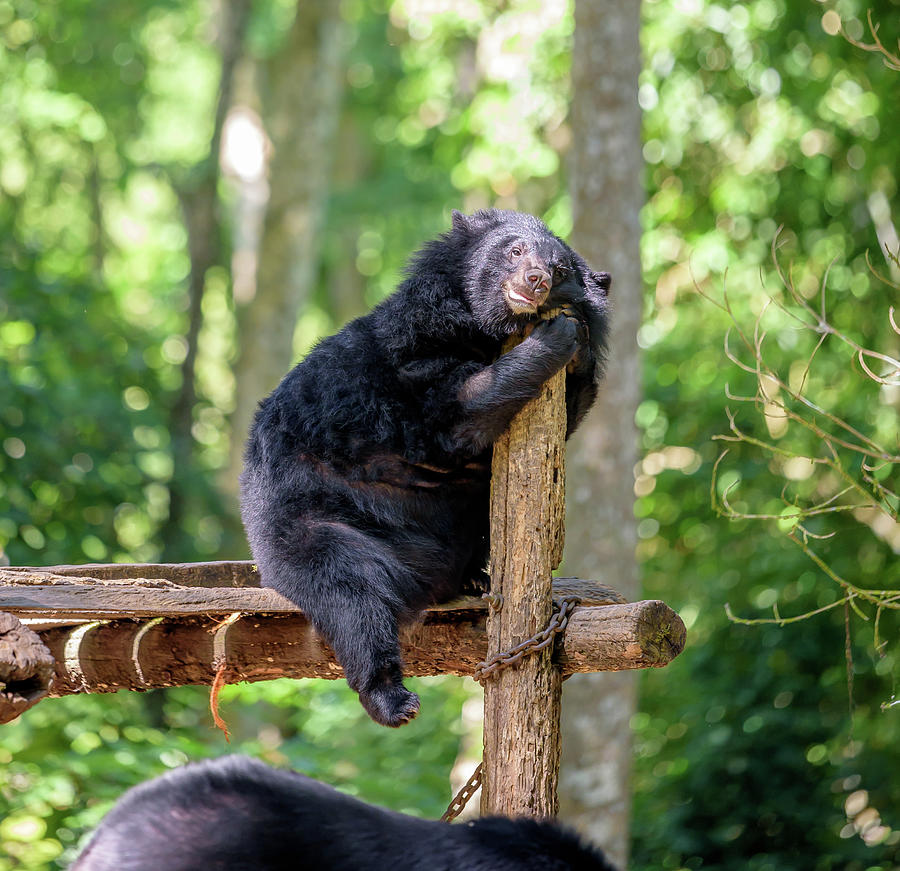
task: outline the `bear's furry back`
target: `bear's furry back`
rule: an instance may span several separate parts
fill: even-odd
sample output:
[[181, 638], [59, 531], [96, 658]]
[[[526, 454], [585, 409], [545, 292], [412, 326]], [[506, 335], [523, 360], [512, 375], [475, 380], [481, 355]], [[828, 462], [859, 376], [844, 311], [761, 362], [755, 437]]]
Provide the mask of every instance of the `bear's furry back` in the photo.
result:
[[[453, 228], [425, 246], [410, 259], [405, 278], [396, 291], [366, 315], [349, 323], [336, 334], [322, 340], [259, 407], [248, 445], [247, 463], [257, 465], [267, 447], [261, 433], [278, 434], [277, 456], [284, 450], [308, 450], [326, 462], [360, 463], [374, 451], [396, 454], [413, 463], [452, 463], [462, 460], [450, 434], [461, 413], [455, 396], [463, 380], [499, 356], [503, 340], [533, 319], [511, 314], [496, 288], [496, 252], [515, 236], [527, 233], [552, 239], [571, 255], [579, 272], [589, 273], [584, 261], [534, 217], [514, 212], [486, 209], [463, 220], [455, 218]], [[606, 322], [591, 326], [604, 333], [595, 342], [602, 348]]]
[[457, 871], [613, 871], [600, 852], [581, 842], [576, 835], [549, 821], [486, 818], [471, 824], [452, 825], [416, 818], [370, 805], [296, 772], [276, 769], [244, 756], [230, 756], [187, 765], [127, 791], [104, 819], [71, 871], [195, 871], [202, 868], [223, 871], [290, 871], [300, 868], [319, 868], [331, 871]]
[[[265, 450], [266, 441], [258, 437], [264, 433], [292, 436], [296, 449], [307, 449], [326, 462], [360, 463], [376, 447], [414, 462], [439, 461], [447, 450], [439, 448], [440, 436], [448, 431], [455, 408], [448, 406], [443, 378], [471, 354], [473, 344], [485, 360], [496, 355], [499, 345], [481, 336], [460, 292], [459, 261], [449, 245], [434, 248], [421, 258], [415, 275], [407, 278], [395, 292], [366, 315], [351, 322], [334, 335], [324, 338], [260, 406], [249, 444], [248, 462], [255, 463], [254, 450]], [[422, 383], [430, 381], [438, 387], [439, 395], [420, 394]], [[286, 445], [275, 447], [278, 454]]]

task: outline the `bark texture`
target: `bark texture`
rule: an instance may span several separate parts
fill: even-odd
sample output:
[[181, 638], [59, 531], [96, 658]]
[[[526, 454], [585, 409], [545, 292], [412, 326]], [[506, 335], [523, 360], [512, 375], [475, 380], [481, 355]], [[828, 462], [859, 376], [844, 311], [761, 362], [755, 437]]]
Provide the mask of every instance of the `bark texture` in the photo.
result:
[[[301, 613], [245, 613], [233, 622], [195, 612], [190, 616], [82, 621], [76, 625], [47, 625], [37, 633], [57, 662], [52, 696], [83, 692], [95, 693], [212, 683], [218, 662], [226, 661], [225, 682], [268, 680], [283, 677], [340, 679], [344, 675], [333, 654]], [[662, 603], [654, 601], [603, 606], [580, 606], [573, 612], [567, 629], [552, 655], [553, 671], [566, 674], [599, 668], [627, 669], [665, 666], [683, 647], [685, 629], [676, 614]], [[474, 601], [449, 610], [427, 612], [423, 620], [400, 633], [407, 676], [446, 674], [470, 675], [487, 654], [486, 612]], [[547, 749], [545, 745], [515, 743], [514, 722], [506, 721], [504, 740], [530, 780], [534, 763]], [[531, 813], [527, 781], [516, 785], [512, 813]], [[544, 697], [529, 710], [527, 722], [536, 721], [540, 729], [546, 719], [547, 701]], [[502, 673], [519, 671], [521, 663]]]
[[[636, 523], [633, 513], [633, 470], [639, 455], [634, 415], [640, 400], [640, 366], [636, 336], [641, 314], [640, 232], [639, 211], [643, 201], [640, 114], [637, 98], [640, 64], [639, 5], [605, 0], [576, 0], [572, 119], [571, 180], [574, 221], [572, 244], [595, 267], [612, 273], [613, 319], [607, 378], [596, 406], [570, 443], [566, 572], [604, 579], [614, 578], [629, 599], [638, 599], [639, 577], [635, 559]], [[560, 783], [560, 816], [606, 849], [616, 865], [627, 866], [631, 750], [629, 721], [635, 709], [636, 689], [634, 675], [600, 674], [575, 677], [567, 682], [563, 715], [563, 750]]]
[[25, 566], [14, 566], [0, 567], [0, 585], [43, 583], [42, 576], [77, 577], [96, 580], [114, 580], [141, 579], [151, 581], [170, 581], [180, 586], [221, 587], [260, 587], [260, 576], [252, 560], [235, 560], [192, 563], [148, 563], [128, 564], [122, 563], [104, 564], [100, 563], [33, 567]]
[[0, 612], [0, 724], [10, 722], [47, 695], [53, 680], [55, 663], [50, 651], [35, 632], [22, 625], [21, 621], [11, 614]]
[[269, 173], [270, 193], [259, 250], [255, 298], [239, 313], [240, 354], [235, 367], [236, 391], [232, 427], [232, 454], [227, 481], [235, 485], [242, 465], [243, 446], [257, 403], [276, 386], [293, 362], [293, 337], [301, 305], [307, 300], [316, 275], [319, 231], [327, 195], [341, 102], [344, 46], [341, 27], [340, 4], [325, 0], [312, 0], [298, 5], [297, 14], [286, 43], [274, 62], [262, 71], [263, 121], [274, 150]]
[[[547, 627], [552, 613], [551, 571], [557, 565], [562, 554], [565, 464], [565, 371], [548, 380], [541, 393], [514, 418], [506, 434], [494, 445], [491, 490], [491, 594], [503, 596], [501, 607], [488, 610], [488, 657], [513, 647]], [[560, 741], [561, 671], [552, 665], [550, 646], [486, 678], [484, 710], [484, 762], [481, 808], [483, 814], [556, 816]]]

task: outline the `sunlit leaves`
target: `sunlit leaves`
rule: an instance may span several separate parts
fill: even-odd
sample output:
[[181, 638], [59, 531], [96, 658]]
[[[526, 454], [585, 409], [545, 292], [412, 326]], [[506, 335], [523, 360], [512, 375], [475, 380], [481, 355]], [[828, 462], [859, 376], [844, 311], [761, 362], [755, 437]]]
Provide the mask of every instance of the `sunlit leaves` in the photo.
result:
[[[848, 824], [841, 801], [862, 782], [885, 797], [893, 789], [883, 770], [896, 765], [891, 721], [878, 710], [890, 691], [879, 675], [896, 673], [897, 660], [874, 650], [872, 627], [851, 612], [856, 744], [846, 744], [847, 672], [841, 592], [804, 553], [779, 540], [779, 523], [789, 533], [798, 521], [779, 496], [804, 500], [838, 486], [823, 480], [817, 445], [783, 430], [776, 440], [763, 416], [748, 405], [739, 420], [750, 437], [793, 445], [791, 453], [778, 460], [743, 447], [728, 454], [715, 479], [715, 499], [726, 498], [737, 512], [771, 514], [770, 521], [733, 520], [724, 527], [709, 514], [711, 469], [719, 453], [710, 441], [730, 393], [755, 392], [760, 379], [729, 366], [722, 347], [728, 320], [693, 295], [695, 284], [718, 297], [724, 287], [741, 317], [752, 324], [770, 296], [781, 300], [785, 291], [768, 263], [777, 226], [786, 225], [784, 257], [800, 295], [815, 304], [828, 267], [828, 315], [855, 338], [896, 350], [885, 316], [896, 292], [871, 277], [864, 252], [881, 264], [878, 227], [887, 228], [896, 193], [893, 118], [885, 103], [897, 92], [896, 74], [823, 27], [823, 16], [838, 14], [846, 30], [862, 37], [863, 4], [759, 2], [728, 5], [698, 1], [645, 4], [644, 45], [647, 65], [641, 79], [649, 198], [643, 213], [642, 263], [651, 292], [642, 332], [648, 401], [639, 420], [648, 457], [682, 444], [694, 448], [704, 464], [691, 476], [653, 464], [641, 466], [635, 485], [640, 521], [658, 520], [658, 533], [639, 542], [647, 594], [658, 595], [692, 618], [687, 651], [662, 674], [646, 674], [644, 704], [650, 716], [637, 732], [635, 868], [781, 868], [794, 864], [777, 854], [783, 845], [815, 857], [805, 864], [820, 870], [840, 866], [859, 856], [860, 867], [891, 868], [899, 836], [882, 853], [865, 846]], [[853, 357], [827, 345], [805, 373], [815, 340], [773, 315], [766, 347], [795, 389], [801, 382], [823, 407], [896, 444], [897, 400], [860, 384]], [[878, 588], [897, 583], [896, 555], [849, 511], [838, 520], [839, 536], [815, 544], [843, 577], [863, 578]], [[746, 615], [776, 606], [784, 617], [828, 607], [814, 625], [734, 627], [726, 623], [725, 601]], [[884, 2], [872, 10], [888, 45], [897, 36], [895, 8]], [[688, 725], [680, 742], [666, 737], [668, 727]], [[753, 840], [765, 817], [772, 833], [767, 840]], [[684, 756], [691, 762], [685, 771], [669, 763]]]

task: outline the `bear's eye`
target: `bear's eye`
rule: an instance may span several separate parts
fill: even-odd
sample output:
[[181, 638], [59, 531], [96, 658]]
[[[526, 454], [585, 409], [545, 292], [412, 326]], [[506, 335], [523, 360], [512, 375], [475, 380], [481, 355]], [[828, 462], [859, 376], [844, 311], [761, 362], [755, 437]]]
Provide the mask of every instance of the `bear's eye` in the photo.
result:
[[512, 247], [510, 254], [514, 257], [520, 257], [523, 252], [520, 246], [517, 245]]

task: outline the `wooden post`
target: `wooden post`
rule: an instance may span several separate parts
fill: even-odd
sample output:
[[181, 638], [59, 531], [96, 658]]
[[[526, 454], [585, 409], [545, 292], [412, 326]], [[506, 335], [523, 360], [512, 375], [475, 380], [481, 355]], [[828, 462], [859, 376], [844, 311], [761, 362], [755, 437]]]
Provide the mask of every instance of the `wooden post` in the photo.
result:
[[[494, 445], [491, 494], [491, 592], [502, 596], [502, 605], [487, 614], [488, 657], [511, 648], [545, 628], [552, 614], [551, 570], [561, 562], [564, 512], [565, 375], [564, 369], [546, 383], [539, 397], [528, 404], [513, 420], [507, 433]], [[485, 685], [484, 718], [484, 758], [481, 814], [555, 816], [558, 810], [557, 787], [560, 752], [561, 671], [551, 664], [551, 646], [487, 677]]]

